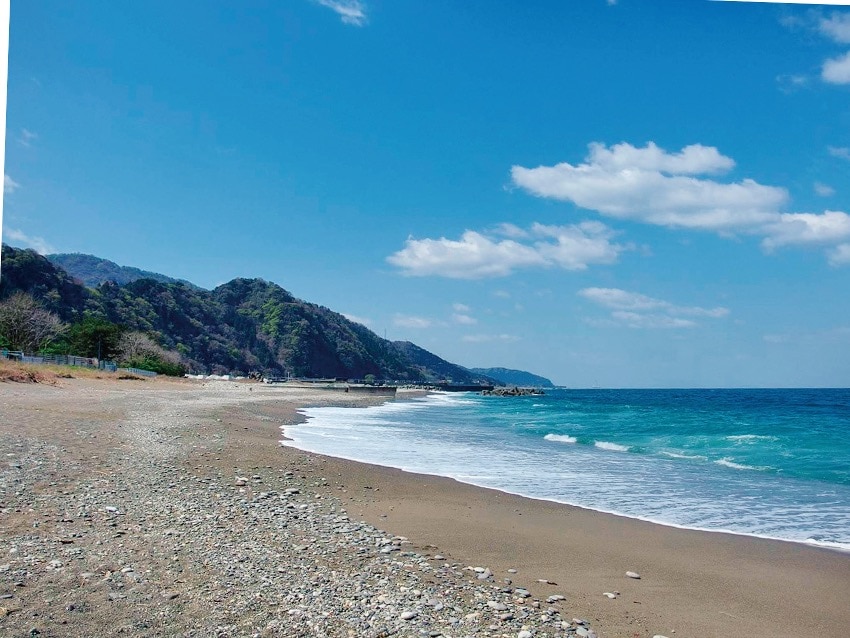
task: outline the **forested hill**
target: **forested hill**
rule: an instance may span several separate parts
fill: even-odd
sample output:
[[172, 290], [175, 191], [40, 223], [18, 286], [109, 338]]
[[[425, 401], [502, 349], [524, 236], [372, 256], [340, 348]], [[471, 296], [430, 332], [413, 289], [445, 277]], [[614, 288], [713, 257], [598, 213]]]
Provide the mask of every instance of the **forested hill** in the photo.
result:
[[555, 386], [549, 379], [526, 371], [510, 369], [498, 367], [499, 368], [472, 368], [471, 372], [487, 376], [495, 379], [507, 385], [527, 387], [551, 388]]
[[[212, 373], [247, 373], [253, 371], [311, 377], [364, 378], [367, 374], [383, 379], [429, 382], [448, 378], [457, 383], [470, 383], [481, 377], [421, 349], [411, 358], [408, 346], [400, 346], [379, 337], [367, 328], [327, 308], [298, 299], [276, 284], [257, 279], [236, 279], [209, 291], [179, 282], [163, 282], [142, 278], [122, 285], [109, 281], [94, 287], [87, 287], [34, 251], [18, 249], [3, 245], [2, 250], [2, 279], [0, 283], [0, 301], [17, 291], [30, 293], [45, 307], [70, 323], [93, 317], [147, 333], [164, 348], [180, 352], [190, 370]], [[427, 354], [428, 363], [423, 364], [423, 353]]]
[[95, 287], [109, 280], [119, 284], [124, 284], [145, 278], [164, 283], [183, 283], [193, 287], [197, 287], [189, 282], [172, 278], [164, 275], [127, 266], [121, 266], [109, 260], [81, 253], [59, 254], [45, 255], [50, 262], [64, 270], [74, 278], [79, 280], [86, 286]]

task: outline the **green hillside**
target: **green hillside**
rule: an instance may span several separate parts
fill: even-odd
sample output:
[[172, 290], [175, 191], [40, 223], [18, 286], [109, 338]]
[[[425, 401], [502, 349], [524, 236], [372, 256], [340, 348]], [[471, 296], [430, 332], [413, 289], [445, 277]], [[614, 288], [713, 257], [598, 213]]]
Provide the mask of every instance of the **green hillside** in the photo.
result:
[[258, 279], [236, 279], [209, 291], [185, 283], [144, 278], [121, 284], [108, 280], [92, 288], [81, 284], [46, 258], [31, 251], [2, 246], [2, 279], [0, 283], [0, 301], [18, 291], [30, 293], [46, 308], [71, 325], [89, 317], [110, 322], [128, 330], [144, 332], [166, 350], [179, 352], [188, 368], [196, 372], [244, 374], [254, 372], [310, 377], [364, 378], [368, 374], [378, 378], [424, 383], [449, 378], [458, 383], [470, 383], [480, 377], [409, 343], [392, 343], [327, 308], [298, 299], [276, 284]]

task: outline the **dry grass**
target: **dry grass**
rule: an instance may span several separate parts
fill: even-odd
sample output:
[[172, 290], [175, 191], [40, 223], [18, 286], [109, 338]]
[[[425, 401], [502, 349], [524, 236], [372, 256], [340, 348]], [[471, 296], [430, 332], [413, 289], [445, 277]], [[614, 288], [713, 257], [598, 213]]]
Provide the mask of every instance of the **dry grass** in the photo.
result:
[[35, 364], [23, 364], [18, 362], [0, 359], [0, 382], [41, 383], [56, 385], [60, 379], [82, 378], [91, 379], [116, 379], [116, 374], [108, 371], [78, 367]]
[[0, 360], [0, 382], [37, 383], [57, 385], [59, 376], [55, 370], [49, 370], [47, 366], [27, 365], [9, 361]]

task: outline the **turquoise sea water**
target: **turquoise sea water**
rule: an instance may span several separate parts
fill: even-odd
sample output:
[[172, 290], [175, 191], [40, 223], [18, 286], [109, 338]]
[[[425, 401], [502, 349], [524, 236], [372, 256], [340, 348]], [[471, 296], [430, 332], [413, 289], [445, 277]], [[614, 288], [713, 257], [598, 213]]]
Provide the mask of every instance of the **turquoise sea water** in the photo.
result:
[[439, 394], [367, 408], [306, 408], [306, 424], [285, 427], [286, 443], [305, 450], [424, 473], [446, 476], [465, 482], [529, 496], [682, 527], [729, 532], [809, 543], [850, 551], [850, 389], [779, 390], [550, 390], [545, 396], [506, 398], [470, 394]]

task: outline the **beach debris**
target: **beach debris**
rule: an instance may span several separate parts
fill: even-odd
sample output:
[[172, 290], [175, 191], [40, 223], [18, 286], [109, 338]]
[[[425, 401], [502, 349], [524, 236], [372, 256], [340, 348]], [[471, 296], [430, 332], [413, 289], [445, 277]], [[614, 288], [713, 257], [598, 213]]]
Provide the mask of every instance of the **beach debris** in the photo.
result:
[[603, 592], [603, 595], [610, 599], [615, 599], [619, 596], [619, 592]]
[[630, 578], [635, 579], [641, 579], [641, 577], [637, 572], [631, 571], [627, 571], [625, 575]]
[[552, 585], [556, 586], [557, 584], [556, 582], [546, 579], [538, 579], [538, 583]]

